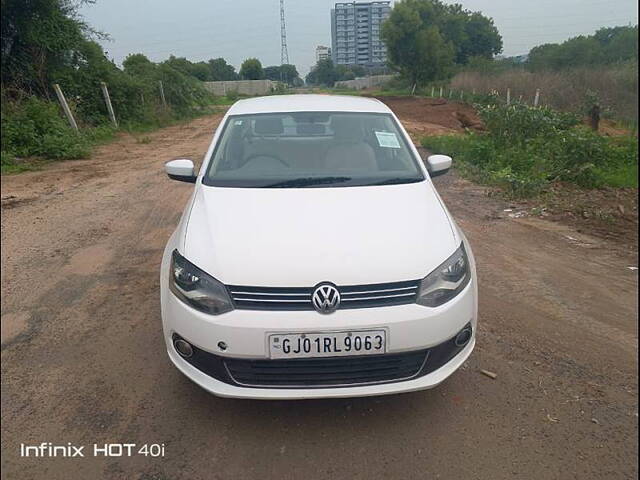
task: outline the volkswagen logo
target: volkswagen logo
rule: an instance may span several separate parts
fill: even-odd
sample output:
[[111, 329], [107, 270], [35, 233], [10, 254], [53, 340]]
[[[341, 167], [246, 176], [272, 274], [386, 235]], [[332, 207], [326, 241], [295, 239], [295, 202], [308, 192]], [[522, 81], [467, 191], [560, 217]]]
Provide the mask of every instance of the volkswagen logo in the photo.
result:
[[312, 295], [312, 302], [314, 307], [319, 313], [326, 314], [334, 312], [338, 307], [340, 303], [340, 294], [337, 288], [331, 284], [322, 284], [317, 286]]

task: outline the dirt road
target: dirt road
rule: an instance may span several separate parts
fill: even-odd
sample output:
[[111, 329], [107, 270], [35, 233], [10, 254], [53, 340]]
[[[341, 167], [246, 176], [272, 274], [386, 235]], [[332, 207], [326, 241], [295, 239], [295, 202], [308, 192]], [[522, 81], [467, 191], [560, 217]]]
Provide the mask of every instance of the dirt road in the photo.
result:
[[[165, 160], [178, 157], [202, 158], [219, 115], [152, 133], [148, 144], [128, 136], [98, 149], [91, 160], [56, 163], [42, 171], [2, 177], [2, 477], [8, 479], [183, 479], [320, 478], [618, 479], [636, 477], [638, 419], [636, 299], [637, 257], [557, 223], [509, 216], [508, 206], [486, 196], [483, 190], [450, 174], [436, 180], [440, 193], [473, 245], [480, 276], [480, 320], [477, 350], [461, 370], [435, 390], [388, 397], [323, 401], [281, 402], [238, 401], [212, 397], [186, 379], [170, 364], [164, 348], [159, 315], [158, 280], [161, 251], [179, 216], [192, 187], [168, 180], [161, 170]], [[93, 443], [164, 443], [164, 457], [95, 458], [90, 455]], [[86, 445], [84, 458], [20, 458], [20, 445], [42, 443]], [[480, 368], [497, 373], [495, 380], [481, 374]]]

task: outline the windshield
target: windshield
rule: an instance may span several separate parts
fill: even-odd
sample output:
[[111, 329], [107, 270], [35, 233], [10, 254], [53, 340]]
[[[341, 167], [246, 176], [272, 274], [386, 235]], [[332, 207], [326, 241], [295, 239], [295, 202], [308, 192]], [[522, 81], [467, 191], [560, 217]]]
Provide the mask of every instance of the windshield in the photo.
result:
[[260, 188], [289, 188], [357, 186], [410, 183], [422, 181], [424, 177], [411, 151], [392, 116], [387, 114], [328, 112], [302, 112], [229, 116], [203, 181], [205, 185], [225, 187]]

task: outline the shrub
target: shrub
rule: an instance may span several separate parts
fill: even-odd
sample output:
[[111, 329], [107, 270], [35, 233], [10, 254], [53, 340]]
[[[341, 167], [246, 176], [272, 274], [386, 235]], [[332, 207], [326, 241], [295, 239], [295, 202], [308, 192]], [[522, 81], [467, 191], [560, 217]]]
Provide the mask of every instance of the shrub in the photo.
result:
[[498, 142], [521, 143], [531, 138], [553, 136], [559, 131], [566, 130], [580, 123], [580, 119], [574, 114], [559, 112], [546, 107], [534, 108], [518, 103], [507, 106], [501, 104], [493, 103], [486, 105], [476, 104], [478, 112], [490, 135]]
[[9, 104], [3, 105], [2, 118], [2, 150], [19, 157], [30, 156], [41, 156], [47, 158], [79, 158], [85, 156], [89, 153], [89, 143], [86, 138], [76, 132], [67, 125], [65, 120], [60, 116], [58, 106], [53, 103], [30, 96], [28, 99], [18, 104]]
[[500, 186], [511, 196], [524, 197], [536, 194], [545, 189], [549, 182], [558, 181], [570, 182], [586, 188], [609, 186], [637, 186], [638, 141], [636, 137], [604, 137], [581, 125], [576, 125], [578, 117], [561, 113], [545, 108], [535, 108], [522, 105], [502, 106], [479, 106], [479, 111], [489, 133], [451, 136], [425, 137], [422, 143], [425, 148], [437, 153], [444, 153], [455, 157], [462, 174], [481, 182]]

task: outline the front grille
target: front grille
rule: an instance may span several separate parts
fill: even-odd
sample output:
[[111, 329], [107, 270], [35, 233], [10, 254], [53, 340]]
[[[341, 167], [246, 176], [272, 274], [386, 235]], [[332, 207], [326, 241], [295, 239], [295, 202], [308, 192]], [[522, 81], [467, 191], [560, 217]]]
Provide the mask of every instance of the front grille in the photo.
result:
[[[251, 310], [314, 310], [311, 300], [314, 287], [273, 287], [227, 286], [237, 308]], [[364, 285], [337, 286], [341, 299], [339, 309], [365, 308], [398, 305], [414, 303], [419, 286], [420, 280]]]
[[224, 361], [229, 374], [234, 381], [240, 385], [256, 387], [313, 387], [350, 385], [380, 383], [396, 381], [412, 378], [420, 372], [428, 353], [426, 350], [407, 353], [345, 357], [275, 360], [252, 360], [230, 359]]

